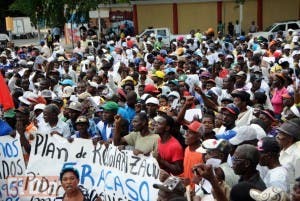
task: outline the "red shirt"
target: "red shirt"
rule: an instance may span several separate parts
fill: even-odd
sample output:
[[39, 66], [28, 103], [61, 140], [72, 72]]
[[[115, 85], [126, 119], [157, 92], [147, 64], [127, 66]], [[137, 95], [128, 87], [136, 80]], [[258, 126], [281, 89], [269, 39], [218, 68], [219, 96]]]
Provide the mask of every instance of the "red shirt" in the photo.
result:
[[162, 143], [160, 138], [159, 137], [158, 144], [158, 152], [162, 159], [169, 162], [173, 162], [181, 160], [183, 160], [184, 155], [182, 146], [180, 144], [177, 139], [172, 136], [166, 143]]

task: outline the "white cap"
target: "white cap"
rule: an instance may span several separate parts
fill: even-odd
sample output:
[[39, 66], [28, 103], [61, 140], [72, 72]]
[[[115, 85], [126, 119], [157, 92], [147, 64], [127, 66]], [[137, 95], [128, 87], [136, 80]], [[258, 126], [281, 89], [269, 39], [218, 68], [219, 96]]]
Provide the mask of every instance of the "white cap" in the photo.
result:
[[62, 96], [63, 98], [67, 98], [71, 96], [73, 94], [74, 90], [74, 88], [70, 86], [65, 86], [67, 87], [64, 87]]
[[290, 44], [285, 44], [283, 49], [291, 49], [291, 48]]
[[147, 99], [146, 104], [152, 103], [151, 104], [159, 105], [159, 100], [158, 99], [154, 97], [151, 97]]
[[44, 104], [39, 103], [41, 104], [36, 104], [34, 107], [34, 111], [40, 109], [41, 110], [45, 110], [43, 109], [47, 106]]
[[97, 83], [92, 81], [88, 81], [88, 84], [93, 87], [98, 88], [98, 84]]
[[229, 140], [230, 143], [234, 145], [238, 145], [246, 141], [254, 140], [256, 139], [260, 139], [264, 136], [266, 136], [266, 134], [265, 132], [259, 125], [255, 124], [250, 124], [252, 125], [241, 126], [235, 129], [237, 133], [234, 137]]
[[167, 95], [169, 96], [167, 97], [174, 96], [178, 99], [180, 99], [180, 95], [177, 91], [173, 91]]

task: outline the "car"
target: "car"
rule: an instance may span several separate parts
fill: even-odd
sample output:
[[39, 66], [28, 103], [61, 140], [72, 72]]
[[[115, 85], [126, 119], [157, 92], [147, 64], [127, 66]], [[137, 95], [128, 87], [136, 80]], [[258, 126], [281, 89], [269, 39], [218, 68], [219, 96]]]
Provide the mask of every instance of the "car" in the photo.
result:
[[163, 45], [169, 46], [171, 41], [177, 38], [178, 37], [183, 37], [185, 39], [187, 35], [176, 35], [172, 34], [169, 28], [153, 28], [149, 29], [146, 29], [139, 35], [136, 37], [142, 38], [146, 36], [147, 37], [152, 36], [152, 35], [156, 37], [162, 37], [162, 42], [165, 44]]
[[2, 49], [6, 48], [7, 44], [10, 40], [7, 34], [3, 33], [0, 33], [0, 49]]
[[283, 34], [286, 35], [288, 34], [288, 30], [296, 31], [299, 35], [300, 29], [300, 20], [294, 20], [290, 21], [278, 22], [274, 23], [265, 29], [266, 30], [262, 32], [258, 32], [252, 33], [253, 38], [254, 37], [258, 37], [261, 36], [265, 38], [267, 38], [271, 35], [276, 36], [276, 33], [280, 31], [283, 31]]

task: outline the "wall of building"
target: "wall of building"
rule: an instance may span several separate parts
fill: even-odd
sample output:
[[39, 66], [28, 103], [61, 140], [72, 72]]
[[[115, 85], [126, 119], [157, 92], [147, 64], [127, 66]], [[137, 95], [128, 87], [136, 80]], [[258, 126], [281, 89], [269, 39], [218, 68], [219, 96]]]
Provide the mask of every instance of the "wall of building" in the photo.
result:
[[270, 25], [275, 22], [282, 21], [291, 20], [295, 20], [299, 19], [300, 5], [300, 0], [289, 0], [285, 1], [277, 0], [263, 0], [263, 25], [264, 29]]
[[[239, 5], [233, 0], [225, 0], [219, 1], [215, 0], [203, 0], [199, 1], [195, 0], [178, 1], [170, 0], [154, 0], [150, 1], [132, 1], [131, 3], [136, 5], [137, 15], [138, 33], [149, 26], [158, 27], [167, 27], [174, 31], [176, 25], [178, 25], [178, 33], [187, 33], [192, 29], [198, 29], [204, 31], [211, 27], [216, 30], [219, 15], [225, 25], [225, 31], [227, 34], [227, 26], [230, 21], [234, 24], [236, 20], [239, 20]], [[261, 19], [262, 27], [263, 29], [275, 22], [294, 19], [300, 19], [300, 0], [246, 0], [243, 7], [243, 19], [242, 28], [247, 34], [252, 21], [255, 21], [256, 25], [258, 25], [258, 18]], [[177, 4], [177, 17], [178, 23], [173, 18], [173, 4]], [[222, 8], [218, 10], [218, 5]]]
[[138, 33], [140, 33], [145, 29], [151, 26], [159, 28], [160, 27], [167, 27], [171, 29], [172, 31], [173, 23], [173, 15], [172, 4], [155, 4], [151, 5], [137, 5], [137, 9], [138, 29]]
[[217, 25], [217, 11], [216, 2], [211, 2], [213, 3], [180, 3], [177, 5], [178, 11], [178, 33], [189, 33], [190, 30], [195, 29], [195, 30], [200, 29], [200, 31], [204, 31], [211, 27], [215, 29], [216, 31]]
[[[255, 21], [257, 25], [257, 1], [255, 0], [248, 0], [247, 2], [246, 0], [243, 6], [243, 15], [242, 30], [246, 32], [248, 32], [250, 26], [252, 21]], [[239, 11], [240, 13], [239, 5], [234, 2], [222, 2], [223, 6], [222, 7], [222, 20], [224, 24], [225, 22], [225, 31], [227, 34], [227, 26], [229, 22], [233, 22], [231, 23], [235, 24], [236, 20], [239, 20]]]

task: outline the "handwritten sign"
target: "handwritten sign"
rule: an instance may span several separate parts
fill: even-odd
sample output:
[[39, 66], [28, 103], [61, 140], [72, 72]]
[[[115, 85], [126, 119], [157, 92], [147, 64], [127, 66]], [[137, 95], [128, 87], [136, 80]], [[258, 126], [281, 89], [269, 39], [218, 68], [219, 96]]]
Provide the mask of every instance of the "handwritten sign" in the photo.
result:
[[32, 200], [40, 200], [41, 196], [45, 200], [53, 200], [55, 196], [63, 194], [63, 190], [58, 181], [58, 176], [63, 167], [74, 167], [79, 170], [80, 176], [80, 184], [89, 189], [93, 188], [97, 190], [97, 193], [101, 195], [102, 200], [127, 200], [154, 201], [157, 197], [157, 190], [153, 188], [153, 183], [159, 183], [159, 166], [157, 162], [152, 156], [148, 157], [141, 155], [136, 156], [130, 151], [119, 151], [117, 147], [111, 145], [108, 147], [99, 144], [95, 147], [91, 140], [81, 139], [76, 139], [71, 143], [59, 136], [54, 136], [37, 134], [36, 138], [32, 145], [30, 158], [27, 169], [27, 174], [31, 176], [27, 183], [28, 188], [26, 189], [27, 193], [26, 197]]
[[22, 182], [15, 178], [22, 176], [25, 172], [25, 165], [21, 146], [19, 137], [13, 138], [10, 136], [2, 136], [0, 139], [0, 200], [18, 200], [19, 191], [19, 187], [22, 186]]

